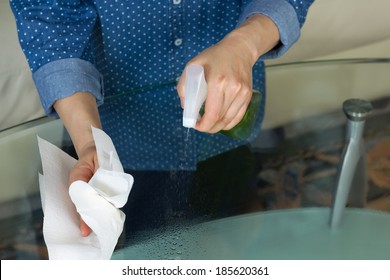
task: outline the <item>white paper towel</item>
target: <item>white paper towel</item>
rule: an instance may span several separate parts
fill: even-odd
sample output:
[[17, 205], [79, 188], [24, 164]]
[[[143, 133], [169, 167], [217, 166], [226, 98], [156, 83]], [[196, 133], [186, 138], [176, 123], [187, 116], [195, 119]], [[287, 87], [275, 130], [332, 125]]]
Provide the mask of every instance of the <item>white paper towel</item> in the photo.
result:
[[[101, 259], [110, 259], [123, 228], [125, 214], [119, 208], [125, 205], [133, 183], [133, 177], [123, 172], [123, 168], [111, 139], [101, 130], [92, 128], [98, 156], [99, 168], [88, 183], [76, 180], [69, 188], [68, 181], [70, 172], [77, 161], [52, 144], [38, 137], [39, 148], [42, 162], [43, 174], [40, 178], [40, 190], [44, 215], [43, 232], [49, 255], [49, 259], [86, 259], [90, 260]], [[79, 226], [81, 217], [93, 231], [88, 237], [82, 237]]]

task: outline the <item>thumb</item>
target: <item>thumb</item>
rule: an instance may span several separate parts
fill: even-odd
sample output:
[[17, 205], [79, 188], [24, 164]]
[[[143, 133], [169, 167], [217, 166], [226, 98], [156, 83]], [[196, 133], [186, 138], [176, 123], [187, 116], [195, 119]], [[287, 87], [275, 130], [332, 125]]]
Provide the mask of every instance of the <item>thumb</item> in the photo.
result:
[[94, 144], [87, 147], [80, 151], [79, 155], [79, 159], [76, 164], [73, 168], [70, 173], [68, 184], [70, 186], [74, 182], [78, 180], [82, 181], [87, 182], [91, 179], [93, 175], [98, 168], [99, 164], [98, 163], [96, 148]]
[[[94, 173], [97, 169], [98, 163], [97, 165], [96, 155], [92, 155], [83, 159], [79, 159], [75, 166], [72, 170], [69, 177], [69, 181], [68, 182], [69, 186], [74, 182], [80, 180], [86, 182], [88, 182], [92, 177]], [[92, 232], [91, 228], [80, 218], [80, 229], [82, 236], [86, 237], [87, 236]]]
[[92, 177], [94, 173], [94, 169], [92, 169], [92, 167], [85, 163], [84, 164], [80, 164], [78, 163], [73, 169], [70, 174], [69, 180], [68, 182], [69, 186], [74, 182], [80, 180], [86, 182], [88, 182]]
[[181, 107], [184, 109], [185, 95], [185, 79], [186, 81], [185, 68], [180, 78], [177, 85], [178, 97], [179, 95]]

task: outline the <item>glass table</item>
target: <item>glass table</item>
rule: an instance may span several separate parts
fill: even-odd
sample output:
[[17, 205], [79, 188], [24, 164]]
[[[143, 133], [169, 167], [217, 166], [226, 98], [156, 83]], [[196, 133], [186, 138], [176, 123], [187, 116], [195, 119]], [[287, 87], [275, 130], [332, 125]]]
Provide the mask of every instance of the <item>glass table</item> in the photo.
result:
[[[321, 61], [271, 66], [267, 67], [267, 111], [262, 133], [251, 143], [199, 163], [197, 171], [130, 171], [136, 180], [127, 204], [123, 209], [127, 216], [123, 233], [118, 242], [112, 259], [390, 259], [390, 83], [388, 77], [390, 70], [390, 60], [385, 59], [371, 60], [355, 60]], [[364, 133], [368, 180], [367, 200], [364, 208], [347, 208], [340, 227], [333, 229], [329, 227], [330, 207], [335, 186], [338, 165], [345, 142], [346, 119], [341, 109], [342, 102], [350, 98], [363, 98], [371, 101], [375, 109], [367, 119]], [[21, 197], [35, 206], [28, 212], [0, 219], [0, 259], [47, 259], [47, 253], [42, 234], [43, 213], [39, 206], [39, 194], [29, 193]], [[3, 209], [21, 201], [15, 200], [0, 205]]]

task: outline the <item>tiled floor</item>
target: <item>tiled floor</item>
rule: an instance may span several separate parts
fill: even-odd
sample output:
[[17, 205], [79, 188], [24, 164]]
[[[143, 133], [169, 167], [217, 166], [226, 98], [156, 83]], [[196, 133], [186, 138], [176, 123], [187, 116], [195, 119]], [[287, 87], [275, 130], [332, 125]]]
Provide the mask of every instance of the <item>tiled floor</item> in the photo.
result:
[[[199, 219], [204, 220], [257, 211], [276, 209], [318, 206], [330, 206], [336, 177], [337, 167], [344, 144], [345, 124], [339, 124], [327, 128], [307, 131], [291, 137], [282, 137], [289, 128], [287, 126], [278, 130], [281, 136], [278, 143], [274, 147], [260, 148], [255, 146], [250, 149], [242, 147], [234, 151], [216, 157], [200, 164], [198, 173], [192, 174], [183, 172], [153, 173], [137, 173], [138, 178], [154, 177], [150, 182], [151, 186], [163, 178], [170, 191], [164, 190], [155, 201], [161, 201], [160, 196], [167, 200], [160, 204], [164, 209], [156, 214], [148, 209], [145, 213], [156, 220], [155, 227], [163, 226], [168, 220], [171, 224], [184, 219]], [[382, 112], [369, 118], [366, 124], [365, 135], [368, 178], [367, 208], [390, 212], [390, 113]], [[47, 253], [42, 234], [43, 212], [39, 209], [28, 214], [0, 220], [0, 259], [47, 259]], [[134, 190], [129, 201], [135, 208], [142, 207], [142, 200], [147, 196], [140, 190]], [[131, 207], [126, 209], [130, 214], [127, 221], [126, 240], [131, 239], [131, 230], [136, 231], [134, 225], [140, 221], [131, 217]], [[190, 186], [186, 192], [182, 185]], [[387, 99], [375, 104], [378, 106]], [[326, 115], [321, 117], [326, 119], [330, 116]], [[300, 125], [305, 126], [305, 119]], [[142, 217], [143, 222], [149, 218]]]

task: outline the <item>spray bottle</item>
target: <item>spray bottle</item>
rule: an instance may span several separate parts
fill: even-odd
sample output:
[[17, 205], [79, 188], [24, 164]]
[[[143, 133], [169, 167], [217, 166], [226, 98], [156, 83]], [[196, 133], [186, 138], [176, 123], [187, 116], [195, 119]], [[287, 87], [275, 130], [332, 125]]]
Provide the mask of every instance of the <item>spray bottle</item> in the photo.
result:
[[[204, 74], [204, 70], [202, 66], [194, 64], [192, 64], [186, 67], [186, 73], [185, 92], [186, 92], [183, 116], [183, 126], [189, 128], [194, 128], [198, 119], [204, 112], [204, 107], [203, 105], [207, 96], [207, 85]], [[261, 92], [253, 90], [252, 98], [248, 106], [247, 110], [242, 119], [236, 126], [229, 130], [223, 130], [219, 133], [229, 137], [243, 139], [247, 139], [250, 135], [255, 125], [261, 99]]]

